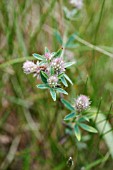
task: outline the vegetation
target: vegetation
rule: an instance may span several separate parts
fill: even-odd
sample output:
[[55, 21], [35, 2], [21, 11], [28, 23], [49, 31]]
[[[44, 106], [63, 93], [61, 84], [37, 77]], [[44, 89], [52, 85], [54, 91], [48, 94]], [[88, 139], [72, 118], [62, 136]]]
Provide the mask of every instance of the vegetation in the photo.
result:
[[[112, 36], [113, 32], [113, 4], [112, 0], [84, 0], [82, 6], [76, 7], [71, 1], [61, 0], [29, 0], [12, 0], [8, 1], [2, 0], [0, 2], [0, 66], [0, 126], [0, 170], [69, 170], [113, 170], [113, 131], [113, 122], [112, 118], [113, 110], [112, 106], [113, 94], [113, 40]], [[75, 62], [69, 69], [66, 69], [66, 74], [71, 82], [66, 85], [63, 80], [62, 86], [63, 92], [69, 95], [58, 93], [56, 99], [52, 94], [53, 100], [48, 89], [42, 90], [35, 86], [42, 83], [39, 79], [35, 78], [31, 75], [25, 75], [23, 72], [23, 63], [28, 60], [36, 63], [36, 59], [33, 55], [43, 56], [45, 47], [47, 47], [51, 52], [63, 49], [63, 56], [66, 63]], [[84, 115], [84, 119], [90, 122], [91, 130], [87, 124], [81, 123], [81, 136], [78, 135], [78, 127], [76, 127], [76, 135], [73, 134], [67, 121], [75, 116], [76, 113], [69, 115], [69, 107], [74, 107], [68, 103], [73, 103], [73, 100], [82, 94], [89, 97], [91, 102], [91, 106], [87, 111], [88, 118]], [[47, 76], [42, 70], [42, 73], [46, 78]], [[92, 131], [96, 133], [89, 133]]]

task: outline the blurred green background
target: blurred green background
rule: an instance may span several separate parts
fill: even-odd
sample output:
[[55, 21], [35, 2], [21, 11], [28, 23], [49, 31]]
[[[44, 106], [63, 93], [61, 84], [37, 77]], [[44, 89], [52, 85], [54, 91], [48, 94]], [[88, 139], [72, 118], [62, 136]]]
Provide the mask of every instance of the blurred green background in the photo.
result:
[[[66, 0], [0, 0], [0, 84], [0, 166], [0, 170], [63, 170], [70, 169], [67, 165], [67, 161], [71, 155], [72, 156], [74, 164], [71, 169], [76, 170], [113, 170], [113, 141], [111, 140], [113, 136], [112, 132], [113, 124], [112, 114], [113, 114], [112, 104], [113, 96], [113, 0], [84, 0], [84, 5], [82, 10], [80, 10], [73, 20], [66, 20], [64, 14], [63, 9], [66, 8], [71, 11], [74, 7]], [[61, 103], [59, 99], [55, 104], [52, 100], [48, 92], [36, 88], [37, 80], [30, 75], [24, 75], [22, 68], [23, 62], [28, 59], [33, 60], [32, 55], [34, 53], [44, 54], [45, 45], [52, 51], [58, 50], [61, 46], [59, 38], [59, 33], [65, 42], [74, 33], [78, 34], [76, 35], [73, 41], [73, 45], [65, 49], [65, 55], [67, 60], [75, 60], [76, 64], [67, 72], [74, 84], [73, 86], [69, 85], [67, 89], [69, 95], [65, 97], [68, 101], [80, 94], [87, 94], [91, 99], [92, 103], [92, 107], [101, 112], [105, 119], [105, 127], [107, 123], [110, 127], [108, 128], [109, 138], [103, 138], [106, 136], [99, 133], [95, 135], [83, 132], [82, 142], [78, 142], [74, 136], [69, 135], [63, 122], [63, 118], [69, 112]], [[96, 47], [91, 46], [93, 43]], [[95, 124], [94, 120], [91, 125]]]

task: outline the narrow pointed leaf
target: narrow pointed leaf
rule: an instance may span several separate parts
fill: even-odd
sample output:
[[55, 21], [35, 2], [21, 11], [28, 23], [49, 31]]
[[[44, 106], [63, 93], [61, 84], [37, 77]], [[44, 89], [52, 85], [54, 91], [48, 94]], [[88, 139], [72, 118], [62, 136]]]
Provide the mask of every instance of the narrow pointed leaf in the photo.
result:
[[35, 86], [37, 86], [37, 88], [42, 89], [46, 89], [50, 87], [46, 84], [40, 84]]
[[58, 77], [59, 79], [64, 76], [64, 73], [62, 73], [58, 75]]
[[68, 120], [74, 118], [76, 116], [75, 112], [73, 112], [69, 114], [64, 117], [64, 120]]
[[96, 129], [90, 126], [83, 123], [80, 123], [79, 126], [83, 129], [89, 132], [96, 133], [98, 132]]
[[36, 59], [41, 60], [45, 60], [45, 58], [41, 55], [34, 53], [33, 55]]
[[75, 41], [75, 37], [72, 35], [74, 34], [70, 35], [70, 36], [67, 41], [66, 43], [66, 47], [71, 44]]
[[72, 108], [72, 106], [67, 100], [63, 99], [61, 99], [61, 101], [65, 106], [66, 108], [72, 111], [74, 111], [75, 110], [73, 106]]
[[69, 77], [65, 74], [64, 75], [64, 76], [70, 83], [71, 84], [73, 85], [73, 83]]
[[47, 79], [48, 79], [48, 75], [43, 71], [41, 71], [42, 75]]
[[89, 118], [86, 116], [84, 116], [80, 118], [79, 121], [80, 122], [88, 121], [89, 123]]
[[74, 60], [73, 62], [69, 62], [65, 63], [64, 67], [67, 68], [73, 65], [74, 64], [75, 64]]
[[61, 56], [61, 55], [63, 48], [60, 48], [58, 51], [53, 54], [53, 57], [57, 57]]
[[54, 89], [52, 88], [51, 87], [50, 92], [51, 96], [54, 101], [56, 101], [56, 93]]
[[61, 88], [55, 88], [57, 92], [58, 91], [60, 93], [62, 93], [68, 95], [68, 93], [64, 90]]
[[74, 131], [75, 135], [79, 142], [81, 139], [81, 133], [79, 128], [78, 125], [75, 125], [74, 127]]
[[58, 42], [62, 45], [63, 43], [60, 33], [57, 31], [55, 31], [54, 34]]
[[40, 75], [42, 82], [46, 84], [47, 82], [47, 78], [45, 78], [45, 77], [42, 73], [41, 71], [40, 74]]
[[67, 81], [66, 81], [64, 77], [61, 77], [61, 82], [62, 82], [64, 86], [68, 87]]

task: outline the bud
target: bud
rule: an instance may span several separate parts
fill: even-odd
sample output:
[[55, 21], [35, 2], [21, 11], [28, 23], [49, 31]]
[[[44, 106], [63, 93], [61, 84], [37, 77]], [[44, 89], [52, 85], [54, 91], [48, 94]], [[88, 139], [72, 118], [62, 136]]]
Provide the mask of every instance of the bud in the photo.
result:
[[64, 62], [62, 58], [58, 58], [54, 59], [51, 63], [51, 66], [54, 68], [57, 73], [61, 73], [65, 71], [64, 64]]
[[53, 87], [57, 86], [58, 80], [57, 76], [55, 75], [52, 76], [51, 75], [47, 81], [50, 86]]
[[26, 61], [25, 63], [24, 61], [23, 67], [24, 73], [29, 74], [35, 72], [37, 65], [35, 64], [31, 61]]
[[89, 107], [91, 102], [90, 103], [90, 99], [86, 96], [84, 95], [80, 95], [75, 101], [75, 107], [76, 109], [79, 113], [85, 110]]

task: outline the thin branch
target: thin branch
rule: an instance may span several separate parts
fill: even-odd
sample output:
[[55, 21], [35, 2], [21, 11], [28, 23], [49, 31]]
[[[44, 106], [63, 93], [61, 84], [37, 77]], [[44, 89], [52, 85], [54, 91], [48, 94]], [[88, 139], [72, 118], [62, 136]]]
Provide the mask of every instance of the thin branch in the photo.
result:
[[76, 40], [85, 45], [91, 48], [92, 48], [92, 49], [104, 54], [105, 55], [110, 57], [113, 58], [113, 54], [103, 49], [88, 42], [76, 35], [75, 36], [75, 40]]
[[12, 162], [15, 157], [16, 152], [20, 142], [20, 138], [22, 138], [20, 136], [16, 136], [12, 143], [12, 144], [6, 157], [2, 164], [1, 163], [0, 169], [2, 170], [7, 169]]
[[[74, 37], [76, 38], [74, 39], [83, 44], [85, 44], [83, 45], [90, 47], [88, 48], [92, 48], [92, 49], [97, 51], [103, 54], [112, 58], [113, 58], [113, 54], [101, 48], [90, 43], [76, 35]], [[52, 33], [56, 30], [52, 28], [47, 25], [44, 25], [44, 30], [50, 34], [54, 34]]]

